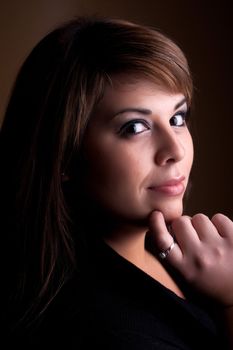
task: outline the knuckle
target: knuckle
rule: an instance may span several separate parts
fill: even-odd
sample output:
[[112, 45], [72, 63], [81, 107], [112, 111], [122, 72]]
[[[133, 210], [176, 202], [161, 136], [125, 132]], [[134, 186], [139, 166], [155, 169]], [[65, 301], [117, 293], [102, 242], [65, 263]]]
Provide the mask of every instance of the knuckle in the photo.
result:
[[225, 251], [222, 247], [218, 246], [217, 246], [215, 247], [214, 247], [212, 252], [214, 256], [215, 260], [215, 263], [217, 260], [217, 262], [221, 260], [225, 257]]
[[164, 251], [166, 251], [171, 245], [173, 241], [174, 240], [169, 241], [165, 239], [160, 239], [159, 243], [158, 241], [158, 246], [159, 250]]
[[172, 227], [172, 229], [180, 229], [184, 227], [186, 225], [187, 221], [190, 221], [190, 217], [186, 216], [182, 216], [178, 218], [173, 221], [171, 225]]
[[207, 220], [209, 220], [209, 219], [206, 215], [202, 213], [197, 213], [199, 214], [195, 214], [192, 218], [192, 222], [195, 223], [203, 222]]
[[206, 255], [202, 254], [198, 254], [200, 255], [195, 256], [194, 260], [194, 264], [196, 268], [200, 271], [202, 271], [208, 269], [211, 264], [211, 260], [209, 256], [210, 255], [204, 254]]
[[197, 253], [194, 258], [194, 265], [196, 269], [203, 272], [203, 271], [207, 271], [211, 269], [217, 265], [220, 264], [221, 261], [225, 259], [225, 251], [223, 247], [221, 246], [214, 246], [209, 249], [205, 249], [204, 251], [200, 251], [198, 255]]
[[224, 220], [225, 216], [224, 215], [220, 213], [217, 213], [213, 215], [211, 221], [216, 222], [222, 222], [220, 221]]
[[224, 214], [220, 213], [215, 213], [212, 218], [217, 217], [215, 218], [220, 218], [226, 216]]

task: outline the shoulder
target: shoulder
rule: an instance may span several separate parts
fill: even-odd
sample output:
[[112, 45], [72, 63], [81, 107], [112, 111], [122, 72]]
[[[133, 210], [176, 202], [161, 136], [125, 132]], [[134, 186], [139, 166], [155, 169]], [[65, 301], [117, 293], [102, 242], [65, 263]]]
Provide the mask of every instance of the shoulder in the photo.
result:
[[[63, 343], [63, 348], [72, 349], [86, 349], [99, 347], [103, 349], [122, 350], [139, 350], [162, 349], [166, 350], [177, 349], [194, 349], [201, 348], [203, 344], [207, 347], [211, 344], [211, 349], [217, 349], [217, 335], [211, 322], [206, 314], [191, 304], [181, 300], [147, 275], [106, 247], [105, 247], [92, 258], [89, 265], [85, 265], [61, 290], [49, 307], [38, 327], [32, 335], [32, 344], [40, 344], [40, 348], [49, 346], [59, 348]], [[195, 329], [195, 337], [192, 336]], [[34, 350], [38, 348], [33, 345]]]

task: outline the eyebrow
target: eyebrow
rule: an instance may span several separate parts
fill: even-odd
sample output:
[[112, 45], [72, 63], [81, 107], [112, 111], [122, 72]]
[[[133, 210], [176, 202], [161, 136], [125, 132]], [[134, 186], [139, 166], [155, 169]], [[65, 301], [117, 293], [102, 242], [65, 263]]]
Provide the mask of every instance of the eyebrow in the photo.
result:
[[[139, 113], [144, 115], [148, 115], [152, 114], [152, 111], [150, 109], [140, 108], [134, 108], [128, 107], [130, 108], [126, 108], [119, 111], [115, 114], [114, 114], [113, 118], [121, 114], [128, 112], [134, 112]], [[187, 103], [187, 99], [184, 97], [182, 100], [177, 103], [174, 107], [174, 111], [178, 109], [180, 107], [185, 103]]]
[[150, 109], [140, 108], [134, 108], [128, 107], [130, 108], [126, 108], [119, 111], [112, 117], [114, 117], [120, 114], [122, 114], [126, 112], [134, 112], [139, 113], [144, 115], [148, 115], [152, 114], [152, 111]]
[[176, 104], [174, 108], [174, 111], [180, 107], [185, 103], [187, 103], [187, 99], [185, 96], [181, 101]]

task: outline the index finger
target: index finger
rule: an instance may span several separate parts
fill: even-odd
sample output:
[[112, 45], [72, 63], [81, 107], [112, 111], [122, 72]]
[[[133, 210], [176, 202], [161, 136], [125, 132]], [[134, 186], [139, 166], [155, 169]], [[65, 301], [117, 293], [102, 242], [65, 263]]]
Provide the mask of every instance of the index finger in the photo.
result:
[[[155, 245], [158, 254], [169, 249], [172, 245], [174, 241], [173, 237], [170, 233], [168, 229], [162, 213], [157, 211], [153, 211], [155, 212], [152, 212], [149, 218], [149, 228], [152, 240]], [[180, 249], [178, 244], [176, 243], [174, 247], [169, 253], [166, 258], [166, 261], [168, 261], [174, 265], [174, 266], [178, 264], [182, 261], [183, 255]]]

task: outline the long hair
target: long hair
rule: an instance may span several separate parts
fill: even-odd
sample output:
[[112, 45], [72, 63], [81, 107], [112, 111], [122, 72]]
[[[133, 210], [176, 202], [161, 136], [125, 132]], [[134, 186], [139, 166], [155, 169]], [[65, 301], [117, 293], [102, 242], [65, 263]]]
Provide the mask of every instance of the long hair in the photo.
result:
[[33, 310], [34, 316], [41, 314], [65, 282], [72, 276], [77, 264], [76, 248], [78, 233], [72, 230], [79, 218], [78, 213], [74, 216], [64, 188], [64, 176], [73, 177], [82, 170], [81, 153], [82, 142], [88, 122], [94, 110], [104, 93], [105, 86], [111, 82], [111, 75], [119, 73], [131, 73], [136, 76], [142, 76], [151, 80], [170, 91], [183, 93], [189, 106], [192, 98], [192, 80], [186, 58], [176, 43], [156, 29], [116, 19], [77, 18], [55, 29], [39, 42], [29, 55], [18, 74], [6, 112], [1, 131], [1, 187], [3, 206], [3, 231], [7, 244], [5, 248], [9, 253], [7, 282], [13, 298], [21, 299], [22, 315], [27, 310]]

